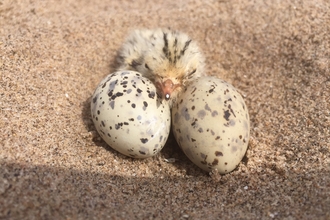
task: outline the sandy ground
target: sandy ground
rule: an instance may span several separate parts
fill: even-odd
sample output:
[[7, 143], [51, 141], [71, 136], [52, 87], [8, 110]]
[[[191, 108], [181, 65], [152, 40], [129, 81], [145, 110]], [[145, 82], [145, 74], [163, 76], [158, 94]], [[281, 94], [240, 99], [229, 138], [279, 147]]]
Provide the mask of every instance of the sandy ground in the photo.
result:
[[[52, 1], [30, 0], [1, 0], [0, 5], [0, 165], [0, 219], [271, 219], [330, 219], [330, 66], [329, 62], [330, 40], [330, 4], [328, 0], [302, 1], [246, 1], [240, 0], [226, 1], [166, 1], [126, 0], [122, 1], [80, 0]], [[218, 76], [232, 84], [242, 92], [250, 112], [251, 124], [251, 138], [246, 156], [237, 169], [223, 176], [206, 173], [190, 162], [180, 149], [171, 136], [165, 147], [157, 156], [144, 160], [131, 159], [121, 155], [110, 148], [100, 139], [92, 123], [89, 106], [92, 93], [102, 78], [113, 71], [116, 52], [129, 30], [141, 28], [169, 27], [185, 32], [198, 42], [206, 57], [208, 74]], [[165, 163], [164, 158], [178, 158], [176, 163]]]

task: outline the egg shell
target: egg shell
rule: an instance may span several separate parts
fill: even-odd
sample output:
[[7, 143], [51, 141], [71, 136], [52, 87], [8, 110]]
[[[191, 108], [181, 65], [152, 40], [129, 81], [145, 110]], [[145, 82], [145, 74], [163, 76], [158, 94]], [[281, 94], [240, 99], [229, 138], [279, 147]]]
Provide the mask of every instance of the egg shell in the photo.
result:
[[162, 101], [157, 95], [156, 88], [152, 82], [137, 72], [131, 71], [119, 71], [109, 75], [100, 82], [95, 91], [91, 103], [91, 111], [92, 119], [97, 130], [104, 141], [114, 149], [123, 154], [135, 158], [145, 158], [150, 157], [156, 154], [162, 149], [165, 144], [169, 134], [171, 121], [170, 109], [166, 101]]
[[250, 124], [248, 110], [246, 105], [242, 97], [234, 87], [228, 83], [216, 77], [209, 76], [199, 78], [191, 83], [186, 88], [180, 95], [177, 102], [172, 109], [172, 119], [173, 133], [179, 145], [189, 159], [199, 167], [206, 171], [217, 169], [219, 173], [224, 174], [229, 172], [235, 169], [244, 156], [246, 152], [250, 135]]

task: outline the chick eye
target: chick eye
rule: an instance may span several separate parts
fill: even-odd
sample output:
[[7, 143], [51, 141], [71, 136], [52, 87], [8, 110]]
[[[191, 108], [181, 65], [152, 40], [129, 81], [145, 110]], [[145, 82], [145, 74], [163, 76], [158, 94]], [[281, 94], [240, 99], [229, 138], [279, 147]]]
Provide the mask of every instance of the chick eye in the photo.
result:
[[147, 63], [145, 63], [145, 68], [150, 70], [149, 65], [148, 67]]

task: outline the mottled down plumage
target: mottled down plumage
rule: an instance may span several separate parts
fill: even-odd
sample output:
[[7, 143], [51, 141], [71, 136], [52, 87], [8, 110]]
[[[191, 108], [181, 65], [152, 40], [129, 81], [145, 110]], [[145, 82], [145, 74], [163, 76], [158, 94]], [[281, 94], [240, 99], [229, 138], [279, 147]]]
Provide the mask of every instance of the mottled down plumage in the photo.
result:
[[156, 86], [158, 90], [159, 96], [168, 101], [171, 107], [175, 103], [178, 94], [190, 81], [203, 75], [204, 75], [204, 57], [195, 41], [189, 38], [186, 34], [168, 29], [156, 29], [152, 30], [146, 29], [134, 30], [128, 37], [119, 50], [117, 59], [119, 64], [118, 70], [133, 70], [141, 73], [145, 77], [149, 78]]

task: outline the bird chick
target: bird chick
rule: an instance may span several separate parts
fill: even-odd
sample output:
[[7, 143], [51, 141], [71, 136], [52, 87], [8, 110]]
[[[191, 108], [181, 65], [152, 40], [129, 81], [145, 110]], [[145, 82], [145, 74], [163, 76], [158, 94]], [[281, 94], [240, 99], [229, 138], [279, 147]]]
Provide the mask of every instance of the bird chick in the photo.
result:
[[118, 70], [133, 70], [139, 72], [145, 77], [150, 79], [155, 85], [158, 91], [158, 95], [169, 102], [170, 108], [174, 104], [180, 91], [188, 85], [190, 81], [204, 75], [204, 57], [195, 41], [189, 38], [186, 34], [168, 29], [156, 29], [152, 30], [146, 29], [134, 30], [128, 37], [118, 52], [117, 60], [119, 64]]

